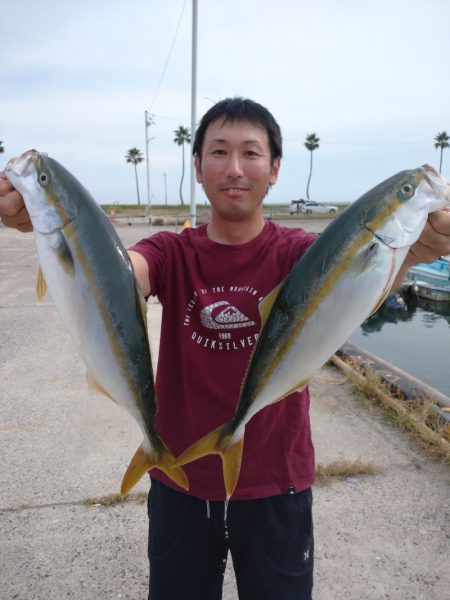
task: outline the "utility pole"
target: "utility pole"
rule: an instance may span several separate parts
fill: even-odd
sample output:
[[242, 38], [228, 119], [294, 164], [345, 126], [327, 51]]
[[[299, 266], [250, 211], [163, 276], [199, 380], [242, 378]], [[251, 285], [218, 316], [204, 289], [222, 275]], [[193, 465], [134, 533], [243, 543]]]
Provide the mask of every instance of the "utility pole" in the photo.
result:
[[[197, 19], [198, 11], [197, 0], [192, 0], [192, 50], [191, 93], [191, 140], [193, 145], [196, 129], [196, 112], [197, 90]], [[190, 214], [191, 227], [196, 227], [196, 203], [195, 199], [196, 183], [194, 164], [193, 157], [191, 151], [191, 191]]]
[[145, 129], [146, 151], [146, 164], [147, 186], [147, 193], [148, 213], [148, 217], [150, 229], [150, 235], [152, 232], [152, 217], [151, 194], [150, 184], [149, 165], [149, 151], [148, 146], [150, 141], [154, 139], [154, 136], [149, 139], [148, 134], [148, 128], [155, 123], [154, 119], [154, 115], [150, 115], [147, 110], [145, 112]]
[[167, 207], [167, 175], [164, 171], [164, 181], [165, 199], [165, 204]]

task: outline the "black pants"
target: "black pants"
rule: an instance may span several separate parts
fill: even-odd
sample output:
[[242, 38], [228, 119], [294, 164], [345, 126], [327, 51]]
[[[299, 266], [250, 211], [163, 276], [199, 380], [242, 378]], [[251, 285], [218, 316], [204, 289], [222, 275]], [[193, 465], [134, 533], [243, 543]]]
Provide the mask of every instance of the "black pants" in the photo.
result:
[[230, 501], [227, 508], [224, 502], [208, 502], [176, 491], [152, 479], [148, 505], [150, 522], [149, 539], [150, 581], [149, 600], [221, 600], [222, 586], [228, 551], [231, 552], [240, 600], [311, 600], [313, 581], [313, 551], [312, 494], [310, 489], [301, 492], [254, 500]]

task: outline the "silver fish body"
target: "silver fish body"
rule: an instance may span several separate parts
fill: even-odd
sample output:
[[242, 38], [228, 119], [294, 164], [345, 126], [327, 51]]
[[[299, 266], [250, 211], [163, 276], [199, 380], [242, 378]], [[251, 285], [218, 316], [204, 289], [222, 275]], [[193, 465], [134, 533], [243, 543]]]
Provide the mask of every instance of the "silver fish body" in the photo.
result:
[[414, 170], [401, 172], [378, 185], [352, 204], [329, 225], [293, 268], [284, 282], [263, 301], [261, 309], [262, 327], [245, 376], [235, 414], [232, 419], [197, 442], [176, 459], [179, 466], [210, 453], [218, 453], [222, 457], [226, 492], [228, 497], [232, 494], [238, 478], [242, 453], [245, 426], [254, 415], [265, 407], [304, 387], [310, 378], [348, 338], [351, 334], [382, 302], [388, 293], [411, 246], [419, 237], [426, 223], [429, 213], [448, 205], [448, 186], [431, 167], [425, 166]]
[[102, 393], [127, 410], [138, 423], [144, 435], [143, 443], [134, 456], [122, 482], [122, 495], [126, 495], [145, 472], [155, 466], [163, 469], [173, 480], [186, 489], [188, 485], [184, 471], [172, 467], [175, 460], [156, 432], [157, 405], [146, 322], [146, 304], [138, 285], [130, 259], [117, 234], [103, 211], [79, 182], [61, 165], [47, 156], [33, 150], [8, 163], [5, 172], [14, 187], [22, 194], [33, 225], [38, 257], [42, 274], [38, 278], [37, 294], [41, 298], [47, 288], [67, 330], [73, 339], [87, 367], [90, 386]]

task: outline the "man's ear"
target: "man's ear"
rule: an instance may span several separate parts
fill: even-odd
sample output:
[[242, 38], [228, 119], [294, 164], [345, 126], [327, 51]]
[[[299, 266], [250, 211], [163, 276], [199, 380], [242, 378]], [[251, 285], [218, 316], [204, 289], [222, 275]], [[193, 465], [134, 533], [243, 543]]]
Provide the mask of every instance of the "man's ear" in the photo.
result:
[[201, 162], [200, 158], [197, 153], [194, 156], [194, 164], [196, 176], [196, 179], [198, 183], [203, 183], [203, 179], [201, 169]]
[[281, 165], [281, 161], [280, 157], [276, 157], [273, 161], [271, 168], [270, 185], [274, 185], [276, 183], [278, 176], [279, 170]]

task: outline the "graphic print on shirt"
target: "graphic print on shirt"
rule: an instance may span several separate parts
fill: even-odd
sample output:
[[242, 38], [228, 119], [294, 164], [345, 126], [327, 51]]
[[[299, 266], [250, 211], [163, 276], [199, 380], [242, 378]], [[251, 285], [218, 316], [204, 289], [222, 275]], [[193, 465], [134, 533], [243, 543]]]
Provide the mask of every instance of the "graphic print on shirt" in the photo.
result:
[[259, 291], [249, 285], [240, 285], [238, 286], [216, 286], [208, 288], [201, 288], [194, 291], [186, 307], [183, 325], [188, 330], [191, 341], [209, 350], [230, 351], [251, 348], [255, 345], [258, 335], [260, 323], [258, 306], [263, 298]]

